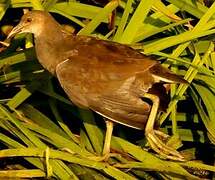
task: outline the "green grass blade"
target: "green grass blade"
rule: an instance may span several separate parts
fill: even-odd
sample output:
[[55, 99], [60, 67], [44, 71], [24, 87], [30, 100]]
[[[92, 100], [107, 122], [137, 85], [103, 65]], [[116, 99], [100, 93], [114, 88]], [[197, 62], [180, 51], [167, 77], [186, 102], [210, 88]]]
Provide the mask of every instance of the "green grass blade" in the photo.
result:
[[90, 23], [88, 23], [85, 27], [80, 30], [78, 34], [81, 35], [88, 35], [92, 33], [98, 26], [103, 20], [104, 19], [108, 17], [112, 12], [113, 10], [117, 8], [118, 4], [118, 2], [116, 1], [110, 1], [98, 14], [95, 18], [92, 19]]
[[140, 3], [134, 13], [124, 31], [121, 38], [120, 38], [119, 42], [122, 43], [129, 44], [133, 42], [136, 34], [139, 28], [141, 23], [144, 22], [145, 19], [150, 10], [152, 5], [153, 5], [154, 1], [152, 0], [146, 0], [144, 1], [140, 1]]

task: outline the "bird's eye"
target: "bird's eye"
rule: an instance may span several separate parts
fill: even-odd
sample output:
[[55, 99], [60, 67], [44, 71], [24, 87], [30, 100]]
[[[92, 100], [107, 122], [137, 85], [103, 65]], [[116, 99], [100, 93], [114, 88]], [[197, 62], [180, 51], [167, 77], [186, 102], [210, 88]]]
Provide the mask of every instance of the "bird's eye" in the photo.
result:
[[27, 22], [31, 22], [33, 20], [31, 18], [27, 18], [26, 20]]

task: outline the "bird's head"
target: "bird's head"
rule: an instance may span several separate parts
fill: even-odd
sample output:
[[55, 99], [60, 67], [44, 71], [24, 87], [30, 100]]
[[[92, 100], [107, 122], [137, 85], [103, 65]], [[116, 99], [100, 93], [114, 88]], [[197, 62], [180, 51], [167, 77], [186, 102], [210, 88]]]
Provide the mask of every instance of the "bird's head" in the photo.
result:
[[48, 22], [50, 22], [50, 18], [52, 19], [51, 15], [46, 12], [37, 10], [32, 10], [34, 11], [30, 11], [23, 15], [19, 24], [13, 28], [9, 35], [8, 34], [8, 38], [15, 36], [16, 34], [27, 33], [32, 33], [36, 36], [39, 36], [41, 32], [42, 32], [45, 27], [44, 24]]

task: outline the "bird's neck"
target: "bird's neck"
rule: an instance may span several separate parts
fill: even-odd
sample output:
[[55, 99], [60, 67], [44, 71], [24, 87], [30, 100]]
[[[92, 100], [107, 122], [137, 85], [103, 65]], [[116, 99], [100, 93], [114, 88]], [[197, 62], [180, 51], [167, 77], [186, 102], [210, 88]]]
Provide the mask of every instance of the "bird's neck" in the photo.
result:
[[55, 27], [47, 28], [46, 29], [44, 32], [40, 33], [40, 35], [35, 37], [35, 45], [37, 57], [39, 61], [45, 69], [47, 69], [50, 73], [55, 74], [56, 66], [65, 59], [63, 59], [63, 55], [65, 50], [64, 46], [65, 44], [65, 40], [64, 35], [60, 26], [60, 25], [57, 24]]

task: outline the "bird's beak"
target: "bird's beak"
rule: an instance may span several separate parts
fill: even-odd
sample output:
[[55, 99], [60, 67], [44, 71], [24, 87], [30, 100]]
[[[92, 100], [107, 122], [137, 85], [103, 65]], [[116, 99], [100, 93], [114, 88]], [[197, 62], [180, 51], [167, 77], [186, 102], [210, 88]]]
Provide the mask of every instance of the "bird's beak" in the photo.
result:
[[14, 27], [7, 37], [7, 39], [8, 39], [15, 36], [17, 34], [23, 33], [22, 32], [22, 30], [24, 26], [22, 25], [24, 24], [19, 23], [18, 25]]

